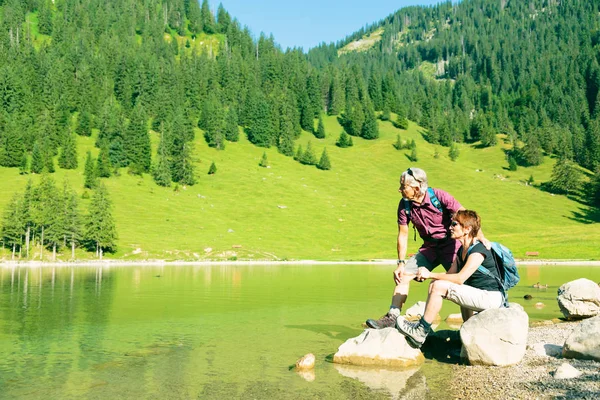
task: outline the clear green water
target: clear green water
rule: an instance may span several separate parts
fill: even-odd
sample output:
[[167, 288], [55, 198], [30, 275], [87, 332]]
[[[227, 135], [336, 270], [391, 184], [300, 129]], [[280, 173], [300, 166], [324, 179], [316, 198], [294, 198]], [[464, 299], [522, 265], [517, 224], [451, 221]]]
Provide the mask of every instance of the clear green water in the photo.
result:
[[[343, 368], [326, 361], [345, 340], [362, 332], [361, 324], [367, 317], [378, 317], [386, 311], [391, 291], [393, 266], [371, 265], [265, 266], [50, 268], [0, 268], [0, 398], [75, 398], [214, 399], [387, 398], [408, 395], [407, 390], [425, 393], [431, 398], [444, 398], [448, 396], [445, 386], [451, 375], [451, 365], [430, 359], [417, 371], [385, 371]], [[555, 298], [557, 286], [582, 276], [600, 282], [600, 267], [547, 267], [521, 268], [522, 283], [511, 291], [512, 300], [524, 305], [532, 320], [561, 317]], [[289, 369], [297, 359], [310, 351], [317, 356], [315, 372], [304, 377]], [[410, 303], [426, 299], [427, 284], [414, 284]], [[449, 303], [442, 311], [442, 318], [459, 310]], [[538, 281], [550, 286], [541, 291], [530, 287]], [[541, 301], [547, 305], [540, 311], [533, 306]], [[522, 300], [525, 294], [534, 295], [531, 301]]]

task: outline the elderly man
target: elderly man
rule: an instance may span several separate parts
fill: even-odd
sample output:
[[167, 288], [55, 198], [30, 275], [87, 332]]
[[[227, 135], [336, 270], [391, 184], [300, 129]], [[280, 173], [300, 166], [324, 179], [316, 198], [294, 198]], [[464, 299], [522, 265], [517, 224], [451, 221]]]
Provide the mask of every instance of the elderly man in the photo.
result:
[[[378, 320], [368, 319], [365, 324], [371, 328], [380, 329], [394, 326], [409, 293], [409, 284], [411, 280], [415, 279], [418, 268], [425, 267], [430, 271], [441, 264], [447, 272], [456, 256], [460, 243], [449, 236], [449, 229], [453, 214], [460, 210], [465, 209], [455, 198], [443, 190], [429, 188], [426, 172], [421, 169], [417, 168], [410, 168], [401, 174], [399, 191], [403, 197], [398, 206], [397, 215], [398, 228], [397, 251], [398, 256], [397, 267], [393, 273], [395, 286], [389, 311]], [[423, 244], [417, 253], [406, 261], [407, 246], [409, 233], [408, 226], [409, 221], [413, 223], [415, 229], [423, 240]], [[491, 244], [484, 237], [483, 233], [480, 229], [476, 238], [489, 248]]]

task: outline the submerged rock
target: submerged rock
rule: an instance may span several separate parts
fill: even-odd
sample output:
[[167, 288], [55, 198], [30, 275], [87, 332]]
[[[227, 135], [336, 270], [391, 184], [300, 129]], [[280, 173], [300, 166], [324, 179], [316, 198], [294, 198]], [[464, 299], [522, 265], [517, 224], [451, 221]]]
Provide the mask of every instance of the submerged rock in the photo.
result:
[[463, 324], [460, 330], [460, 335], [463, 346], [462, 355], [473, 365], [488, 365], [505, 366], [519, 363], [524, 357], [527, 345], [528, 325], [528, 316], [519, 305], [511, 303], [509, 308], [491, 309], [485, 310], [475, 315]]
[[402, 367], [418, 365], [424, 362], [424, 357], [420, 350], [411, 348], [407, 342], [404, 336], [398, 332], [395, 328], [386, 328], [381, 330], [371, 329], [366, 329], [362, 334], [357, 337], [349, 339], [340, 346], [333, 359], [334, 363], [362, 366]]
[[586, 320], [577, 325], [571, 334], [567, 338], [563, 347], [563, 357], [567, 358], [584, 359], [588, 359], [600, 361], [600, 315]]
[[558, 294], [557, 298], [559, 307], [566, 319], [578, 319], [596, 316], [600, 313], [600, 287], [594, 282], [588, 279], [582, 278], [567, 283], [561, 286], [558, 290]]

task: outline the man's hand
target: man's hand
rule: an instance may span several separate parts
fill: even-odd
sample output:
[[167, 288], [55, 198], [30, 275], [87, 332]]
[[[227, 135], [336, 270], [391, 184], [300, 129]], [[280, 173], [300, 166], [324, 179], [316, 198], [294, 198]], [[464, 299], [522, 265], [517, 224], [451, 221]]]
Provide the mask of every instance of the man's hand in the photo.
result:
[[491, 241], [490, 241], [486, 238], [484, 237], [480, 239], [480, 242], [484, 245], [487, 250], [491, 250]]
[[417, 280], [421, 282], [425, 280], [430, 278], [431, 274], [431, 273], [427, 268], [423, 267], [419, 267], [417, 271], [416, 278]]
[[402, 275], [404, 274], [404, 270], [405, 264], [403, 263], [398, 263], [398, 265], [396, 269], [395, 269], [393, 273], [394, 277], [394, 281], [396, 285], [400, 284], [402, 281]]

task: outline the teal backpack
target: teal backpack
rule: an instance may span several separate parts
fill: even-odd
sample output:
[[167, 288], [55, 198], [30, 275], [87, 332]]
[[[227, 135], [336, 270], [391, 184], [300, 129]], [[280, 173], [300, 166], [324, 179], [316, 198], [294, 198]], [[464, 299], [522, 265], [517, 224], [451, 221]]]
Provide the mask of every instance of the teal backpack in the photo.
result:
[[[507, 291], [518, 284], [520, 277], [517, 268], [516, 263], [511, 251], [505, 246], [496, 242], [491, 243], [493, 257], [501, 279], [490, 273], [488, 269], [482, 266], [478, 266], [478, 271], [488, 276], [493, 276], [500, 285], [504, 298], [506, 307], [508, 307], [508, 300]], [[473, 246], [466, 252], [469, 254]]]

